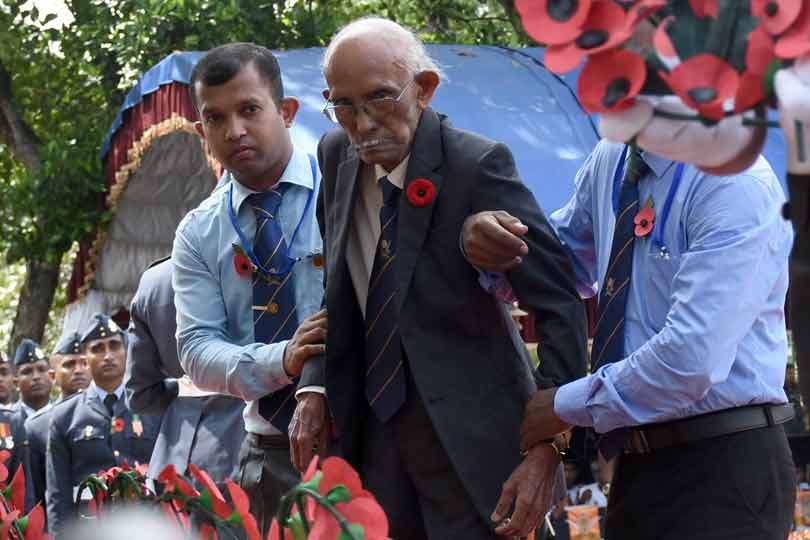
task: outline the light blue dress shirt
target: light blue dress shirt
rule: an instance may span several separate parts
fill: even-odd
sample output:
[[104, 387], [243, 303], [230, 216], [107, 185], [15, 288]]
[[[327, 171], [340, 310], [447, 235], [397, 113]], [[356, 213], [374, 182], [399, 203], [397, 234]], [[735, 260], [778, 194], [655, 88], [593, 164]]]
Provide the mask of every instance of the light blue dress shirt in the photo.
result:
[[[234, 211], [247, 241], [252, 245], [256, 227], [255, 213], [245, 201], [252, 192], [227, 173], [228, 179], [195, 209], [188, 213], [178, 226], [173, 247], [172, 259], [174, 264], [173, 282], [177, 315], [177, 341], [181, 365], [193, 381], [202, 389], [240, 397], [246, 401], [245, 424], [248, 433], [271, 434], [279, 432], [258, 413], [258, 399], [292, 382], [283, 369], [283, 356], [287, 341], [265, 344], [255, 342], [252, 309], [253, 299], [252, 280], [237, 273], [234, 263], [234, 245], [240, 242], [228, 213], [229, 192], [231, 188]], [[288, 244], [306, 209], [300, 229], [289, 249], [292, 257], [301, 258], [292, 268], [298, 324], [320, 309], [323, 295], [323, 263], [322, 242], [316, 216], [317, 191], [319, 183], [317, 166], [314, 179], [309, 155], [296, 148], [279, 182], [290, 184], [279, 208], [277, 217]]]
[[[784, 308], [788, 279], [788, 259], [793, 237], [791, 225], [780, 216], [785, 197], [779, 181], [765, 159], [761, 156], [749, 170], [735, 176], [713, 177], [686, 165], [663, 232], [663, 243], [671, 256], [661, 257], [661, 248], [653, 240], [653, 234], [636, 241], [625, 325], [625, 358], [616, 358], [595, 373], [559, 388], [555, 398], [555, 411], [564, 421], [581, 426], [593, 426], [600, 434], [616, 428], [683, 418], [728, 408], [753, 404], [787, 402], [783, 387], [788, 352]], [[550, 218], [572, 258], [580, 292], [585, 298], [595, 295], [607, 271], [614, 228], [613, 178], [623, 146], [601, 141], [578, 173], [573, 198]], [[645, 152], [644, 159], [653, 171], [639, 182], [641, 207], [651, 197], [656, 211], [656, 229], [662, 225], [661, 211], [670, 189], [677, 166], [670, 161]]]

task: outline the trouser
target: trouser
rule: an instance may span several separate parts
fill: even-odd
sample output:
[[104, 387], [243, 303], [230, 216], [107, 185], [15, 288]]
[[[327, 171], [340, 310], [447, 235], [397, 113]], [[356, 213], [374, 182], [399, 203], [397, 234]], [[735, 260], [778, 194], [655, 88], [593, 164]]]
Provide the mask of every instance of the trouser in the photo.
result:
[[248, 433], [244, 440], [240, 451], [237, 481], [248, 496], [250, 503], [250, 510], [256, 519], [263, 538], [267, 535], [270, 525], [278, 510], [281, 497], [300, 481], [300, 477], [291, 462], [289, 450], [289, 438], [284, 435], [270, 435], [264, 436]]
[[388, 516], [390, 528], [389, 536], [397, 540], [458, 540], [497, 539], [491, 527], [478, 513], [454, 469], [435, 431], [412, 379], [408, 376], [407, 397], [405, 405], [384, 425], [369, 411], [364, 440], [364, 452], [361, 473], [365, 487], [374, 494]]
[[648, 454], [623, 454], [620, 458], [611, 488], [606, 520], [606, 540], [684, 540], [785, 540], [791, 528], [796, 490], [794, 465], [783, 426], [777, 425], [656, 450]]

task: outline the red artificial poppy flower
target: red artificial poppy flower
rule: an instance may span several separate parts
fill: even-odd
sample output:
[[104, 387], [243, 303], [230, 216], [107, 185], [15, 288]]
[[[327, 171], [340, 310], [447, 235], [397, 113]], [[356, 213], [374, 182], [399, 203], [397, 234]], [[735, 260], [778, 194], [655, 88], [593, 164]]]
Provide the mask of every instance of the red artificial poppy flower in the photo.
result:
[[161, 472], [157, 480], [164, 485], [165, 491], [170, 492], [178, 492], [187, 497], [196, 497], [200, 494], [189, 483], [178, 474], [173, 464], [170, 464]]
[[249, 498], [242, 488], [229, 479], [227, 479], [226, 484], [231, 500], [235, 507], [235, 512], [238, 517], [239, 522], [245, 531], [247, 536], [247, 540], [261, 540], [261, 536], [256, 519], [249, 511]]
[[311, 461], [302, 477], [302, 482], [307, 482], [311, 480], [315, 475], [318, 470], [319, 456], [315, 455], [311, 460]]
[[699, 54], [681, 63], [669, 73], [660, 71], [659, 75], [668, 85], [684, 102], [688, 106], [699, 111], [704, 117], [715, 120], [719, 120], [724, 116], [723, 103], [728, 99], [735, 95], [739, 85], [739, 75], [735, 69], [723, 59], [711, 54]]
[[11, 508], [21, 511], [24, 511], [24, 505], [26, 489], [26, 484], [24, 468], [20, 466], [15, 472], [11, 482], [2, 491], [2, 495], [9, 503]]
[[234, 244], [234, 266], [237, 274], [243, 277], [252, 277], [253, 265], [248, 256], [240, 246]]
[[797, 18], [801, 12], [802, 4], [802, 0], [751, 0], [751, 11], [752, 15], [760, 19], [763, 27], [772, 35], [778, 35], [786, 31]]
[[645, 237], [652, 231], [654, 226], [655, 214], [652, 206], [648, 205], [641, 209], [635, 217], [634, 220], [635, 226], [634, 233], [636, 237]]
[[662, 57], [677, 57], [678, 55], [673, 43], [667, 31], [669, 27], [676, 20], [672, 15], [662, 20], [654, 33], [653, 44], [658, 55]]
[[201, 499], [207, 502], [210, 498], [210, 509], [219, 517], [225, 519], [229, 518], [232, 514], [232, 510], [226, 501], [216, 484], [207, 472], [201, 469], [191, 462], [188, 466], [189, 472], [194, 476], [203, 488]]
[[523, 27], [530, 36], [540, 43], [551, 45], [557, 45], [570, 42], [578, 36], [591, 6], [592, 0], [517, 0], [514, 5], [521, 17]]
[[122, 418], [118, 417], [112, 420], [112, 428], [114, 433], [120, 433], [124, 431], [125, 427], [125, 422]]
[[589, 113], [621, 111], [633, 105], [635, 96], [640, 92], [646, 78], [646, 64], [644, 58], [639, 54], [633, 51], [625, 49], [617, 49], [589, 57], [580, 75], [578, 83], [578, 94], [585, 109]]
[[[334, 504], [335, 509], [346, 518], [351, 527], [362, 528], [364, 540], [387, 540], [389, 529], [388, 521], [384, 511], [377, 501], [372, 497], [360, 497], [347, 502]], [[325, 508], [319, 505], [315, 509], [314, 522], [308, 540], [332, 540], [340, 536], [341, 528], [334, 516]]]
[[270, 528], [267, 536], [267, 540], [293, 540], [292, 534], [290, 530], [286, 528], [282, 529], [278, 523], [278, 521], [274, 518], [271, 523], [271, 527]]
[[27, 519], [23, 528], [24, 540], [42, 540], [44, 535], [45, 519], [44, 511], [41, 504], [37, 504], [33, 510], [26, 516]]
[[802, 2], [803, 5], [800, 14], [791, 26], [778, 40], [775, 47], [775, 51], [777, 56], [784, 59], [794, 59], [804, 55], [810, 53], [810, 3], [806, 2]]
[[203, 523], [200, 527], [199, 532], [199, 536], [200, 540], [218, 540], [218, 536], [215, 528], [211, 524], [207, 523]]
[[408, 186], [406, 190], [407, 197], [411, 204], [416, 207], [423, 207], [431, 204], [436, 195], [436, 190], [435, 186], [430, 180], [423, 178], [415, 178]]
[[7, 450], [0, 450], [0, 486], [4, 487], [3, 483], [8, 479], [9, 473], [8, 469], [5, 464], [12, 454]]
[[20, 513], [18, 510], [15, 510], [10, 512], [6, 512], [5, 505], [0, 504], [0, 538], [4, 539], [9, 538], [9, 530], [12, 526], [14, 522], [18, 517]]
[[547, 46], [544, 58], [544, 62], [547, 68], [556, 73], [565, 73], [575, 68], [580, 62], [584, 56], [597, 54], [616, 47], [628, 39], [632, 34], [635, 17], [627, 14], [623, 8], [611, 1], [602, 1], [593, 4], [580, 33], [573, 41], [562, 45]]
[[719, 7], [718, 0], [689, 0], [690, 5], [695, 14], [699, 18], [704, 18], [709, 17], [716, 18], [719, 11]]
[[746, 52], [746, 69], [742, 74], [735, 98], [735, 112], [739, 113], [752, 108], [761, 102], [766, 98], [765, 78], [772, 62], [776, 59], [773, 39], [760, 25], [749, 34]]

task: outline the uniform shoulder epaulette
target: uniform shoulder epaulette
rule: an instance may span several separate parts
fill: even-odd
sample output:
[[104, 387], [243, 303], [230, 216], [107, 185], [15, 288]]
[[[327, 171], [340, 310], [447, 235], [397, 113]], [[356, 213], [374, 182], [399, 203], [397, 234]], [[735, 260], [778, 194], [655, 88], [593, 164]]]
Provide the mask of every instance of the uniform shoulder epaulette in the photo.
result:
[[66, 404], [72, 403], [75, 399], [84, 394], [83, 389], [71, 395], [62, 398], [54, 403], [50, 409], [53, 411], [64, 406]]
[[150, 263], [147, 267], [147, 269], [151, 268], [157, 265], [170, 259], [172, 255], [169, 255], [155, 260]]
[[30, 416], [26, 419], [26, 423], [34, 419], [49, 413], [52, 409], [53, 405], [51, 407], [43, 408], [36, 411]]

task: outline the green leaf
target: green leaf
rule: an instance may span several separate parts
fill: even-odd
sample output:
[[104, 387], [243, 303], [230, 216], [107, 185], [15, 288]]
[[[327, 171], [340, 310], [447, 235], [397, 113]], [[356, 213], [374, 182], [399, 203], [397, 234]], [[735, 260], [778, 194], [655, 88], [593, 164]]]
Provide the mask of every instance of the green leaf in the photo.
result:
[[[300, 483], [301, 487], [310, 489], [317, 492], [318, 491], [320, 482], [323, 476], [322, 471], [318, 470], [308, 482]], [[242, 248], [236, 244], [234, 244], [234, 250], [238, 249], [241, 250]]]
[[331, 489], [327, 495], [327, 499], [330, 503], [335, 504], [345, 502], [351, 500], [351, 495], [347, 487], [342, 484], [338, 484]]
[[210, 512], [213, 512], [213, 508], [212, 497], [210, 493], [207, 489], [203, 489], [198, 499], [201, 506]]
[[297, 513], [288, 519], [287, 526], [289, 528], [294, 540], [306, 540], [307, 536], [302, 519], [301, 513]]
[[19, 527], [22, 531], [24, 533], [28, 525], [29, 521], [29, 516], [27, 515], [23, 517], [16, 520], [16, 522]]

